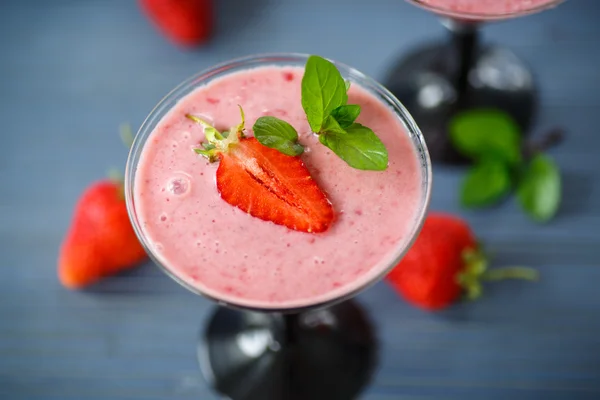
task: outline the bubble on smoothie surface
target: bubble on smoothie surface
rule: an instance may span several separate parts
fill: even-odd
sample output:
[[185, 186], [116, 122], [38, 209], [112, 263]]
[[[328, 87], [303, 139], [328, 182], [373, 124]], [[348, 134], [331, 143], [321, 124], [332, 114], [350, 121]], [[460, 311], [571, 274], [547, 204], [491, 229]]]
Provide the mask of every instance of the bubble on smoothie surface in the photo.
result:
[[265, 116], [271, 116], [281, 118], [287, 117], [289, 112], [285, 110], [280, 108], [270, 109], [272, 108], [264, 108], [262, 111], [262, 115]]
[[179, 176], [178, 177], [174, 177], [169, 180], [167, 184], [167, 190], [171, 193], [178, 196], [183, 195], [189, 192], [191, 184], [188, 178]]

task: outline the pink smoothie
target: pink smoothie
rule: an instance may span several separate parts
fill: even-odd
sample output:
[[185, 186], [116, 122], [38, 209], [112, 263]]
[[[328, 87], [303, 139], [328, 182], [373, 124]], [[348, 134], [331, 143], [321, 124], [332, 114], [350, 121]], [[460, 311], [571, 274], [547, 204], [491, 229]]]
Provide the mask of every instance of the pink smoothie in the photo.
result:
[[[198, 88], [178, 102], [158, 124], [145, 143], [135, 175], [134, 202], [142, 230], [159, 261], [179, 280], [209, 296], [225, 302], [252, 307], [276, 308], [305, 306], [333, 299], [360, 288], [380, 275], [403, 247], [408, 245], [424, 200], [422, 172], [417, 152], [403, 124], [390, 108], [356, 83], [349, 90], [349, 103], [360, 104], [363, 110], [357, 121], [371, 127], [386, 145], [389, 153], [389, 168], [382, 172], [356, 170], [350, 167], [320, 143], [310, 129], [301, 105], [301, 88], [302, 68], [267, 66], [229, 74]], [[239, 123], [239, 103], [246, 113], [247, 135], [252, 135], [251, 127], [259, 116], [270, 115], [286, 120], [298, 130], [300, 142], [307, 148], [301, 158], [334, 207], [337, 219], [328, 231], [318, 234], [302, 233], [255, 218], [224, 202], [217, 192], [215, 178], [217, 163], [212, 164], [192, 151], [204, 138], [203, 128], [184, 118], [186, 113], [192, 113], [212, 122], [219, 129], [224, 130]]]
[[416, 2], [422, 4], [423, 6], [435, 8], [438, 12], [446, 12], [454, 14], [463, 14], [476, 15], [485, 18], [500, 18], [522, 14], [531, 12], [537, 9], [543, 8], [552, 4], [557, 3], [557, 0], [416, 0]]

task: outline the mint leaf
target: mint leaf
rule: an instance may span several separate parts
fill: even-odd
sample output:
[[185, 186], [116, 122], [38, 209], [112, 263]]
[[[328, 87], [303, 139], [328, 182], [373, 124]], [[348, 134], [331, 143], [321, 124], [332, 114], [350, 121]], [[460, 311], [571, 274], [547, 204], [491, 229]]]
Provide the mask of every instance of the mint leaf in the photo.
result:
[[322, 133], [319, 137], [320, 142], [324, 145], [329, 148], [349, 165], [354, 168], [362, 170], [386, 170], [388, 162], [388, 154], [384, 144], [380, 140], [371, 129], [356, 123], [348, 127], [345, 134], [331, 131]]
[[298, 143], [298, 136], [294, 127], [285, 121], [271, 116], [264, 116], [257, 119], [253, 127], [254, 137], [263, 145], [270, 148], [274, 148], [284, 154], [291, 156], [297, 156], [303, 153], [304, 147]]
[[521, 161], [521, 137], [519, 128], [510, 116], [501, 111], [484, 109], [476, 109], [459, 113], [450, 121], [449, 130], [451, 140], [455, 148], [464, 155], [475, 160], [479, 160], [490, 155], [503, 160], [511, 165], [518, 165]]
[[301, 93], [302, 97], [301, 102], [311, 128], [315, 132], [320, 132], [323, 124], [327, 116], [336, 108], [347, 103], [346, 83], [334, 64], [321, 57], [312, 55], [308, 59], [306, 64], [301, 86]]
[[489, 158], [481, 161], [471, 169], [465, 178], [462, 185], [461, 202], [464, 207], [471, 208], [476, 208], [491, 205], [510, 192], [512, 185], [510, 171], [504, 162], [497, 159]]
[[341, 134], [345, 134], [347, 132], [340, 125], [336, 119], [332, 116], [330, 114], [325, 120], [321, 129], [321, 133], [332, 132]]
[[561, 178], [558, 168], [552, 159], [542, 154], [539, 154], [533, 157], [521, 178], [517, 192], [518, 198], [523, 209], [536, 221], [543, 222], [550, 220], [557, 213], [561, 198]]
[[345, 87], [347, 92], [350, 89], [351, 85], [351, 84], [350, 80], [345, 80]]
[[351, 125], [356, 119], [359, 116], [361, 109], [359, 105], [342, 105], [332, 110], [331, 115], [338, 123], [343, 129]]

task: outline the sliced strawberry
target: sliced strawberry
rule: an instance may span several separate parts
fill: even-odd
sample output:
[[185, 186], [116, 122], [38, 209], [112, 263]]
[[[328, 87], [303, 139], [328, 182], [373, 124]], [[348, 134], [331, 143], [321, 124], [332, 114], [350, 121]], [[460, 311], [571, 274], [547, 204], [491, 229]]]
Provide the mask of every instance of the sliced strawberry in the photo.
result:
[[308, 170], [300, 158], [286, 155], [277, 150], [261, 145], [256, 138], [244, 138], [244, 115], [241, 109], [242, 122], [228, 132], [220, 132], [197, 117], [187, 115], [188, 118], [204, 126], [207, 142], [197, 152], [212, 161], [221, 161], [216, 174], [217, 188], [223, 200], [257, 218], [303, 232], [317, 233], [326, 231], [333, 222], [334, 212], [331, 204], [311, 176]]
[[331, 224], [334, 216], [333, 209], [326, 197], [311, 177], [309, 172], [300, 158], [285, 155], [277, 150], [263, 146], [254, 138], [241, 138], [239, 143], [231, 145], [228, 152], [220, 154], [220, 164], [217, 170], [217, 187], [223, 200], [255, 217], [282, 225], [294, 230], [317, 233], [327, 230]]

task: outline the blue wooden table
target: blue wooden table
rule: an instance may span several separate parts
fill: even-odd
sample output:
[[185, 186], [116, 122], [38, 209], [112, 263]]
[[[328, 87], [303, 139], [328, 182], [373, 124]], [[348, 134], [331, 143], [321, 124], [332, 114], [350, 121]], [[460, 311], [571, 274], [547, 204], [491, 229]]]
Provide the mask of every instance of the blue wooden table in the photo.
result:
[[[0, 399], [214, 399], [198, 371], [194, 348], [198, 332], [213, 304], [187, 292], [150, 264], [81, 293], [67, 291], [58, 284], [55, 273], [56, 253], [78, 195], [89, 182], [104, 175], [109, 166], [123, 167], [127, 155], [118, 138], [117, 126], [127, 120], [137, 127], [156, 102], [175, 85], [193, 73], [230, 58], [258, 52], [290, 51], [322, 54], [345, 62], [379, 79], [397, 57], [419, 43], [443, 34], [435, 17], [400, 0], [218, 0], [218, 27], [214, 41], [197, 51], [182, 51], [165, 42], [145, 21], [133, 0], [0, 0], [0, 252], [3, 257], [0, 285]], [[485, 27], [485, 38], [509, 46], [533, 67], [542, 89], [541, 112], [535, 134], [555, 125], [566, 127], [569, 140], [551, 152], [564, 172], [564, 204], [558, 217], [546, 227], [528, 221], [512, 201], [486, 213], [463, 212], [455, 199], [462, 170], [436, 166], [432, 208], [463, 213], [496, 256], [495, 265], [524, 264], [540, 269], [543, 279], [537, 284], [510, 282], [492, 286], [477, 304], [461, 304], [437, 315], [427, 314], [406, 305], [382, 282], [358, 297], [375, 322], [381, 346], [381, 363], [372, 384], [361, 397], [366, 400], [485, 399], [600, 399], [600, 66], [600, 0], [570, 0], [554, 11]]]

